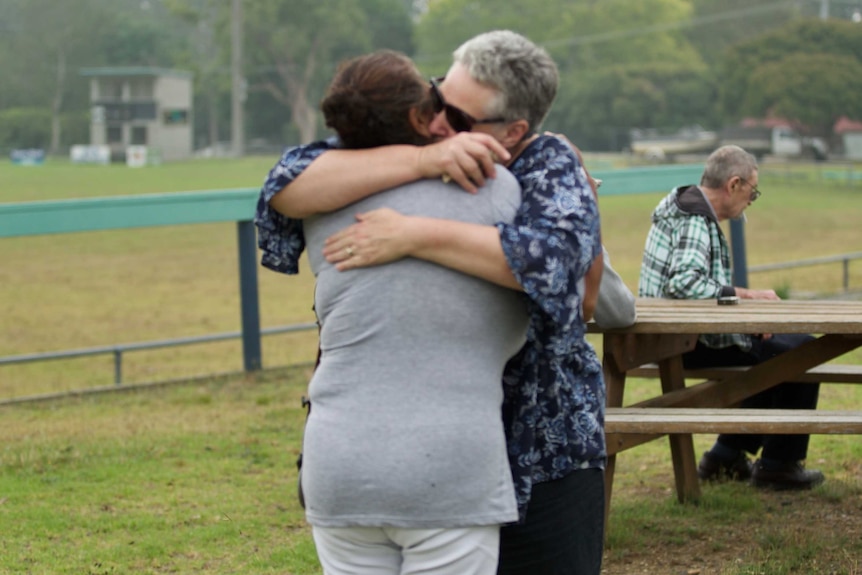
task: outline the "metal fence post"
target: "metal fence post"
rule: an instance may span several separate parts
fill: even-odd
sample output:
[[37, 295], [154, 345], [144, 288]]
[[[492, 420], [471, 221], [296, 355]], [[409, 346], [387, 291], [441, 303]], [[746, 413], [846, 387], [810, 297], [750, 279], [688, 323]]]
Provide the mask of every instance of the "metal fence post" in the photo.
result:
[[732, 259], [732, 278], [734, 286], [748, 288], [748, 276], [744, 227], [744, 220], [740, 218], [730, 220], [731, 243]]
[[261, 369], [262, 363], [261, 341], [259, 307], [257, 273], [257, 249], [255, 228], [251, 220], [237, 222], [241, 309], [243, 352], [245, 371], [253, 371]]
[[114, 373], [115, 385], [122, 385], [122, 350], [115, 348], [113, 352], [114, 356]]
[[843, 288], [844, 292], [849, 292], [849, 258], [845, 258], [843, 261]]

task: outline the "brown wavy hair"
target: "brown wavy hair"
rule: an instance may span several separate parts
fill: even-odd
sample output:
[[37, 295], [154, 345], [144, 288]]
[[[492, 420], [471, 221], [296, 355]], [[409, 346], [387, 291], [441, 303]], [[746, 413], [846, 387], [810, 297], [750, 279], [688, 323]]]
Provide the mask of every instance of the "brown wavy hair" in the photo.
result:
[[391, 144], [425, 144], [429, 142], [428, 138], [417, 133], [410, 121], [410, 110], [416, 108], [421, 117], [429, 118], [431, 112], [428, 82], [421, 75], [411, 60], [404, 54], [390, 50], [380, 50], [369, 54], [350, 59], [341, 63], [321, 103], [321, 107], [327, 126], [337, 133], [345, 148], [354, 149], [368, 148]]

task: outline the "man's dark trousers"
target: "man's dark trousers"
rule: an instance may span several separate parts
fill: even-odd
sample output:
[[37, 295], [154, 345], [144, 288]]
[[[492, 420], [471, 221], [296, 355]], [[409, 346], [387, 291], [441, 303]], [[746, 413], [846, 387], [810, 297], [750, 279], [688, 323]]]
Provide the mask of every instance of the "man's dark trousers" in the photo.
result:
[[[809, 334], [776, 334], [767, 339], [752, 337], [752, 349], [746, 352], [735, 346], [724, 348], [709, 348], [698, 342], [694, 350], [685, 354], [683, 360], [685, 368], [690, 369], [712, 367], [745, 366], [757, 365], [813, 339]], [[717, 442], [731, 449], [743, 450], [755, 455], [762, 446], [761, 458], [785, 462], [796, 462], [806, 459], [809, 440], [809, 435], [767, 435], [757, 434], [749, 435], [723, 434], [718, 436]], [[772, 409], [816, 409], [820, 383], [785, 382], [764, 391], [743, 401], [741, 406], [745, 408]]]

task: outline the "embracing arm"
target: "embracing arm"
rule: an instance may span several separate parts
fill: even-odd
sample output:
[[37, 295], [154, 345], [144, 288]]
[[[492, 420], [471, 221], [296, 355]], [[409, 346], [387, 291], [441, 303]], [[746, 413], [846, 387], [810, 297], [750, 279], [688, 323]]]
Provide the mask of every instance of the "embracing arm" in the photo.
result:
[[279, 213], [294, 218], [301, 218], [342, 208], [356, 201], [386, 189], [423, 178], [436, 178], [446, 175], [470, 193], [484, 183], [485, 177], [494, 177], [494, 158], [507, 160], [509, 155], [499, 142], [487, 134], [475, 133], [462, 133], [428, 146], [399, 145], [360, 150], [331, 149], [315, 159], [270, 199], [269, 205]]
[[415, 216], [406, 216], [386, 207], [362, 214], [357, 214], [357, 223], [335, 234], [327, 239], [323, 252], [325, 257], [341, 271], [371, 265], [379, 265], [410, 256], [432, 262], [485, 280], [512, 289], [521, 289], [510, 269], [503, 252], [497, 227], [457, 221]]
[[294, 180], [284, 187], [270, 200], [269, 205], [279, 213], [294, 218], [300, 218], [336, 210], [384, 189], [421, 178], [417, 160], [419, 148], [414, 146], [387, 146], [389, 147], [360, 150], [349, 150], [335, 149], [322, 154], [305, 168]]
[[417, 257], [477, 277], [504, 287], [521, 291], [522, 287], [518, 282], [510, 269], [500, 242], [499, 232], [496, 227], [452, 221], [437, 221], [428, 226], [427, 239], [413, 254]]

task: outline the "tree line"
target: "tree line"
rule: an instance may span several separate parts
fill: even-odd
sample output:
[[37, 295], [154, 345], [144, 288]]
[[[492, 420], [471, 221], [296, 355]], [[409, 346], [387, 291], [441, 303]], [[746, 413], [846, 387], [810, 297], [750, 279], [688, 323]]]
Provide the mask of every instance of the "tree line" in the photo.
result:
[[[827, 135], [837, 117], [862, 118], [862, 26], [850, 16], [862, 8], [862, 0], [832, 0], [830, 18], [824, 19], [820, 0], [540, 0], [242, 0], [245, 133], [249, 141], [263, 141], [279, 146], [310, 141], [326, 134], [316, 106], [339, 60], [383, 47], [408, 53], [428, 76], [445, 73], [456, 45], [479, 32], [501, 28], [514, 29], [547, 48], [561, 68], [561, 89], [545, 128], [564, 133], [588, 150], [620, 150], [627, 146], [630, 128], [674, 129], [695, 124], [711, 130], [734, 124], [743, 118], [775, 116], [796, 120], [812, 135]], [[58, 153], [70, 145], [89, 141], [89, 86], [80, 69], [102, 66], [147, 66], [190, 70], [194, 75], [194, 127], [196, 148], [230, 139], [231, 65], [231, 2], [217, 0], [0, 0], [0, 148], [42, 147]]]

